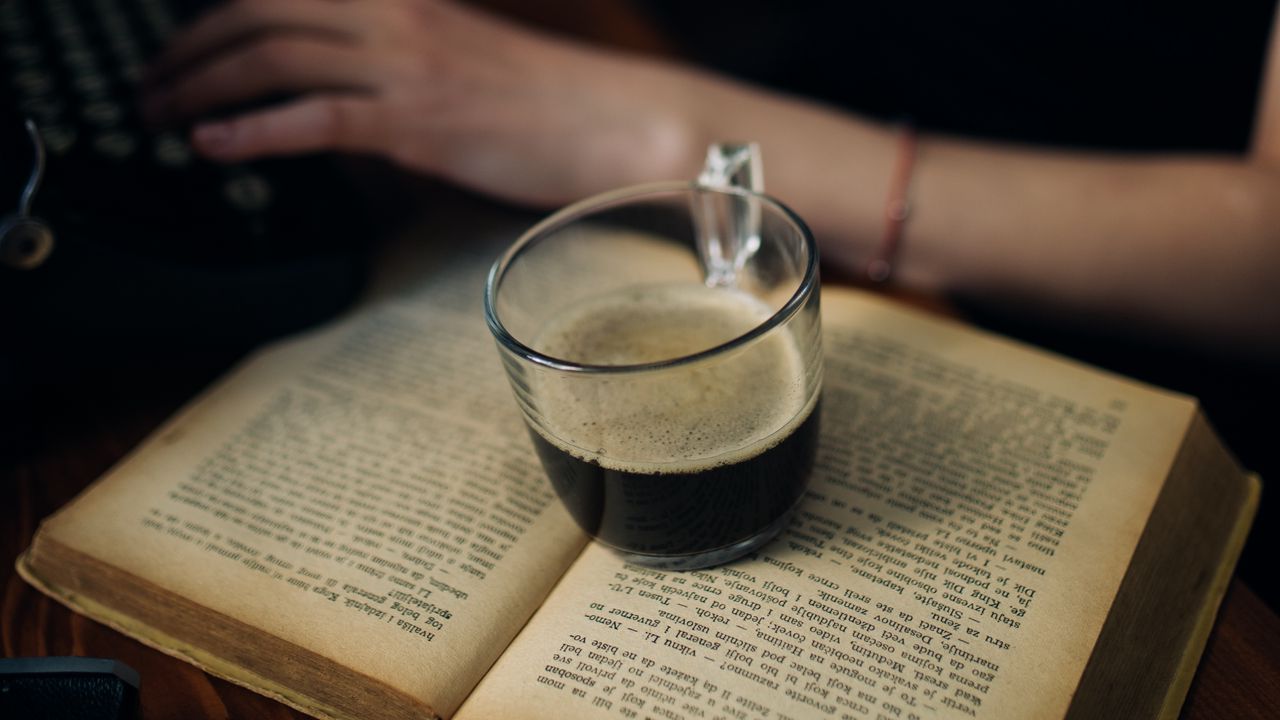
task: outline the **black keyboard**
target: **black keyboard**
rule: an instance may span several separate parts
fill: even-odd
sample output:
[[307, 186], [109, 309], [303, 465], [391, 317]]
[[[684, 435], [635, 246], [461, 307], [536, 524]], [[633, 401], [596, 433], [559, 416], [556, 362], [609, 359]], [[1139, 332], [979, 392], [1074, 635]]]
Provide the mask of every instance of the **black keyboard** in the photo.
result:
[[33, 120], [46, 147], [47, 169], [33, 212], [53, 226], [56, 245], [47, 262], [33, 270], [0, 269], [0, 300], [22, 312], [0, 315], [0, 348], [14, 331], [27, 338], [148, 338], [167, 341], [259, 340], [308, 325], [339, 310], [357, 292], [363, 274], [362, 239], [369, 231], [359, 195], [329, 157], [288, 158], [235, 165], [214, 164], [197, 156], [187, 142], [185, 128], [151, 130], [144, 125], [138, 111], [137, 90], [147, 62], [173, 32], [208, 4], [167, 0], [0, 0], [0, 88], [0, 215], [15, 211], [34, 156], [23, 122]]

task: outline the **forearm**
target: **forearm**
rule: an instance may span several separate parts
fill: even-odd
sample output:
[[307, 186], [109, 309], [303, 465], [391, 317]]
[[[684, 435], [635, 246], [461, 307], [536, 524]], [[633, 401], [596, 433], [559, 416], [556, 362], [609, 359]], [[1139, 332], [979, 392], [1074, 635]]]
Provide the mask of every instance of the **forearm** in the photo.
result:
[[915, 206], [902, 259], [903, 278], [909, 282], [1081, 314], [1085, 318], [1158, 328], [1184, 335], [1243, 344], [1280, 345], [1280, 312], [1275, 283], [1280, 269], [1280, 174], [1237, 157], [1070, 155], [944, 140], [924, 141], [913, 189]]
[[[1035, 305], [1092, 320], [1156, 328], [1198, 339], [1280, 346], [1280, 294], [1280, 170], [1247, 159], [1224, 156], [1134, 156], [1057, 152], [925, 135], [921, 136], [909, 192], [911, 209], [895, 268], [895, 278], [911, 286]], [[738, 88], [717, 99], [718, 113], [702, 123], [715, 131], [762, 142], [768, 190], [795, 208], [814, 228], [826, 262], [847, 274], [860, 272], [883, 238], [885, 204], [898, 147], [897, 130], [803, 102]]]

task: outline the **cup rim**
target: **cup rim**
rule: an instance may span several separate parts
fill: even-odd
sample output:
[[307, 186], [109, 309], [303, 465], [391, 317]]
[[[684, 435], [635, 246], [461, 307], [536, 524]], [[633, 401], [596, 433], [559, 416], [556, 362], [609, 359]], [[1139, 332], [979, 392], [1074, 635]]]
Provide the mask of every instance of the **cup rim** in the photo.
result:
[[[818, 287], [819, 258], [817, 244], [807, 224], [787, 206], [769, 195], [737, 187], [712, 187], [693, 181], [668, 181], [641, 184], [597, 194], [570, 204], [546, 217], [521, 234], [490, 268], [485, 284], [484, 311], [486, 322], [496, 341], [507, 350], [534, 364], [568, 373], [613, 374], [641, 373], [692, 364], [749, 344], [783, 324], [798, 312]], [[652, 362], [621, 365], [604, 365], [574, 362], [541, 353], [516, 339], [497, 317], [495, 290], [515, 258], [549, 229], [580, 218], [609, 204], [646, 196], [685, 190], [751, 197], [777, 210], [799, 230], [808, 251], [808, 260], [797, 289], [786, 302], [768, 318], [745, 333], [722, 343], [691, 354]]]

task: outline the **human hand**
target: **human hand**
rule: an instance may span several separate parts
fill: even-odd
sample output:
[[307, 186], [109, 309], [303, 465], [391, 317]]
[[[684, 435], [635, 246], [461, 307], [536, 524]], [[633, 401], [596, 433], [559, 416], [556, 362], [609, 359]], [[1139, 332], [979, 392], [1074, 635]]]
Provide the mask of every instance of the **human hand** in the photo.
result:
[[212, 10], [178, 35], [155, 62], [147, 79], [142, 112], [155, 123], [198, 118], [220, 109], [287, 95], [291, 97], [223, 119], [197, 121], [191, 137], [197, 151], [216, 160], [235, 161], [259, 157], [333, 150], [380, 155], [406, 167], [513, 201], [543, 205], [559, 204], [609, 188], [649, 180], [693, 176], [706, 141], [696, 135], [699, 75], [670, 66], [549, 38], [482, 13], [436, 0], [236, 0]]

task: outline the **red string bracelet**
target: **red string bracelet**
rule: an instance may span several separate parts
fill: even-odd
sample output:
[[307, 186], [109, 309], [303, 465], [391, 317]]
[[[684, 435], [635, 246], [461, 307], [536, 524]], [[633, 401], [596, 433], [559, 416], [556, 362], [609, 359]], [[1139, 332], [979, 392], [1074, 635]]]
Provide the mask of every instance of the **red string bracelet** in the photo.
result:
[[901, 242], [905, 223], [910, 213], [909, 193], [917, 146], [916, 133], [913, 127], [909, 125], [903, 127], [898, 139], [898, 147], [896, 163], [885, 208], [885, 227], [878, 253], [866, 266], [866, 276], [872, 283], [884, 283], [890, 279]]

